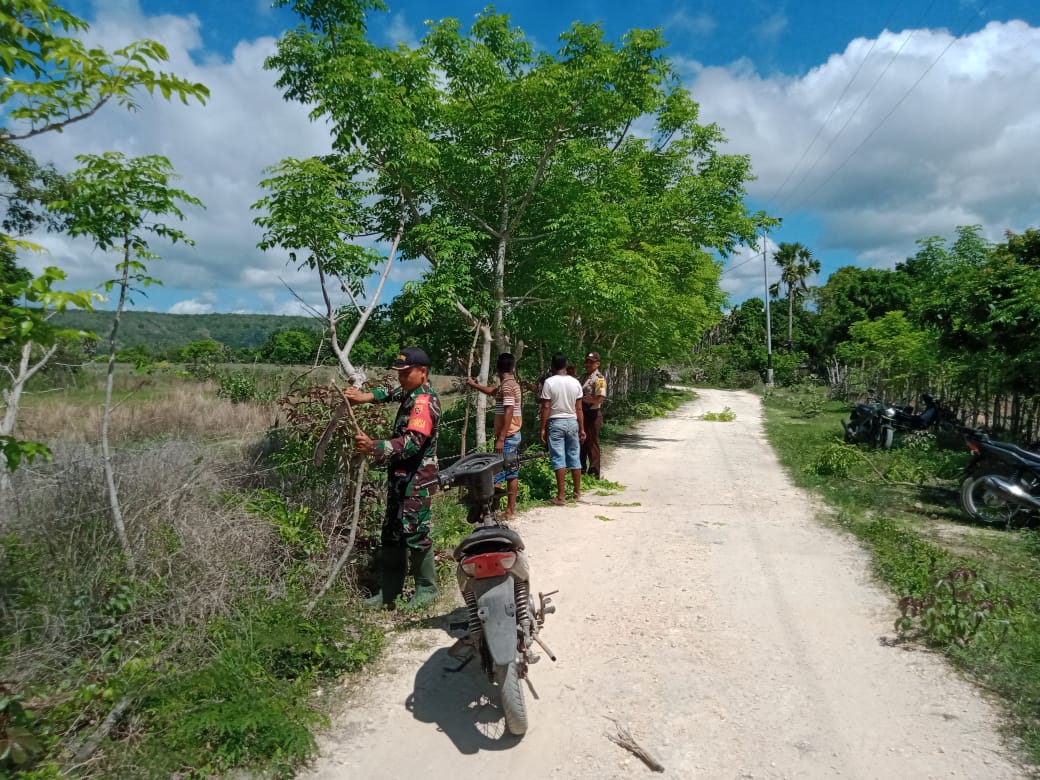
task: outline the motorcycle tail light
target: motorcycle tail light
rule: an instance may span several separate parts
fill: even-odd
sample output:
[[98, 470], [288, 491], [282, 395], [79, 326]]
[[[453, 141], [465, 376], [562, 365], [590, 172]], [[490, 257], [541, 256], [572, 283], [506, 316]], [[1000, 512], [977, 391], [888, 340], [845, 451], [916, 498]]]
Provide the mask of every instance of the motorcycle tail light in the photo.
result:
[[516, 552], [495, 552], [477, 555], [464, 559], [461, 565], [464, 572], [470, 577], [483, 578], [504, 575], [512, 568], [516, 561]]
[[980, 450], [979, 444], [976, 442], [970, 440], [966, 442], [968, 447], [972, 452], [977, 454]]

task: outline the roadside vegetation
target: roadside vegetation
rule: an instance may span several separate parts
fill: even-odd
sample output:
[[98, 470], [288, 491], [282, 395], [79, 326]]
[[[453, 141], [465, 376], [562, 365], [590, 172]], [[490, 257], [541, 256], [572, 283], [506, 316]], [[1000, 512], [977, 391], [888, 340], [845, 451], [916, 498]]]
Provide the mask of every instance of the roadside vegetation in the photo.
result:
[[1009, 715], [1008, 734], [1033, 765], [1040, 763], [1040, 592], [1040, 531], [1031, 528], [1009, 531], [973, 523], [964, 516], [957, 503], [958, 477], [969, 453], [959, 440], [921, 432], [901, 437], [890, 451], [842, 443], [841, 419], [848, 416], [849, 404], [827, 399], [825, 389], [810, 383], [766, 391], [764, 399], [768, 437], [793, 481], [824, 499], [826, 517], [856, 536], [872, 554], [874, 572], [893, 591], [891, 630], [884, 640], [896, 644], [920, 642], [948, 657], [982, 688], [1000, 695], [1007, 703]]
[[[315, 750], [314, 731], [325, 723], [328, 692], [378, 659], [390, 631], [403, 630], [431, 613], [380, 615], [360, 606], [371, 587], [372, 554], [378, 545], [383, 487], [381, 473], [368, 473], [363, 487], [365, 500], [348, 563], [331, 588], [314, 600], [347, 542], [349, 521], [339, 493], [352, 488], [336, 459], [315, 466], [313, 430], [290, 426], [285, 404], [259, 398], [236, 401], [221, 396], [219, 382], [196, 379], [181, 369], [140, 376], [124, 365], [115, 381], [114, 465], [138, 566], [129, 573], [118, 541], [111, 532], [100, 454], [92, 442], [99, 420], [104, 374], [94, 371], [91, 387], [32, 395], [24, 411], [27, 429], [51, 442], [54, 461], [27, 464], [12, 475], [11, 503], [4, 503], [0, 541], [0, 722], [6, 755], [0, 777], [59, 778], [75, 768], [82, 777], [208, 777], [240, 766], [288, 777]], [[433, 531], [445, 601], [454, 598], [452, 548], [470, 529], [453, 492], [436, 497]], [[635, 420], [673, 410], [689, 394], [654, 385], [646, 391], [615, 400], [604, 434], [605, 445]], [[526, 462], [521, 473], [520, 510], [554, 494], [555, 480], [546, 460]], [[440, 450], [445, 464], [457, 457], [461, 417], [446, 413]], [[291, 372], [260, 366], [251, 380], [286, 387], [308, 369]], [[434, 377], [450, 412], [465, 408], [454, 378]], [[525, 393], [525, 417], [537, 437], [535, 400]], [[589, 480], [589, 490], [617, 487], [606, 481]], [[385, 425], [384, 408], [365, 427]]]

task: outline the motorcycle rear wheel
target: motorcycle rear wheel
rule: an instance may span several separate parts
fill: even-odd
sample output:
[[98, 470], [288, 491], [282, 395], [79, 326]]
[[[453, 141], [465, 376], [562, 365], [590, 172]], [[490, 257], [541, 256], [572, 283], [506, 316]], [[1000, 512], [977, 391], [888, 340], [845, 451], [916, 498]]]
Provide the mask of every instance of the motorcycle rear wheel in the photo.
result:
[[985, 477], [992, 475], [1007, 476], [1007, 469], [994, 468], [970, 475], [961, 483], [960, 501], [963, 511], [974, 520], [991, 525], [1010, 528], [1026, 520], [1030, 514], [1028, 510], [1005, 499], [989, 489], [983, 481]]
[[883, 449], [888, 450], [892, 448], [894, 437], [894, 428], [890, 425], [883, 425], [880, 430], [878, 438], [878, 446]]
[[515, 736], [522, 736], [526, 733], [528, 726], [528, 721], [524, 694], [518, 674], [517, 662], [513, 661], [508, 664], [495, 666], [495, 680], [499, 687], [501, 702], [507, 730]]

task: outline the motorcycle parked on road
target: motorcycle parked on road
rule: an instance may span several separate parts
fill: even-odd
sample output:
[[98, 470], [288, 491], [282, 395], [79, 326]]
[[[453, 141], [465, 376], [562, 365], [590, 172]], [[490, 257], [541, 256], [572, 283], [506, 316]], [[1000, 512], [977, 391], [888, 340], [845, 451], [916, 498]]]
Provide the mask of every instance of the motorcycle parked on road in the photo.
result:
[[529, 726], [521, 680], [527, 677], [529, 666], [540, 659], [534, 650], [535, 643], [555, 662], [556, 656], [539, 637], [546, 615], [556, 611], [549, 598], [557, 592], [539, 593], [537, 605], [532, 604], [530, 594], [530, 569], [523, 541], [519, 535], [496, 518], [500, 495], [494, 485], [494, 477], [499, 471], [515, 469], [519, 462], [530, 457], [497, 453], [476, 453], [464, 457], [440, 472], [438, 480], [441, 488], [460, 487], [459, 501], [468, 507], [467, 521], [479, 527], [457, 545], [453, 555], [457, 564], [456, 575], [468, 614], [466, 622], [450, 624], [452, 629], [465, 629], [467, 633], [448, 653], [463, 660], [460, 669], [477, 656], [491, 683], [498, 686], [507, 730], [515, 735], [522, 736]]
[[924, 410], [918, 414], [912, 406], [898, 406], [884, 402], [856, 403], [852, 408], [849, 421], [842, 420], [845, 443], [869, 443], [878, 448], [889, 449], [893, 446], [896, 431], [924, 431], [935, 425], [952, 421], [952, 416], [941, 404], [928, 394], [922, 394], [921, 398], [925, 406]]
[[970, 430], [965, 433], [965, 441], [972, 453], [971, 459], [966, 467], [960, 489], [960, 503], [963, 510], [969, 517], [980, 522], [1010, 528], [1034, 521], [1040, 509], [1040, 454], [1022, 448], [1008, 442], [991, 439], [985, 432]]

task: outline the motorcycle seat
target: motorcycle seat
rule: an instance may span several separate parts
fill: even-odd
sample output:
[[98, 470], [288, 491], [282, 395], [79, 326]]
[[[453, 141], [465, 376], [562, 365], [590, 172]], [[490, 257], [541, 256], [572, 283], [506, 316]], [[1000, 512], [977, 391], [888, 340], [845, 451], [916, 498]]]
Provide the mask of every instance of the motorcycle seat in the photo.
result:
[[1007, 442], [990, 440], [980, 443], [981, 450], [1003, 460], [1009, 460], [1021, 463], [1023, 465], [1040, 466], [1040, 454]]
[[456, 561], [460, 560], [466, 555], [474, 552], [478, 552], [477, 548], [488, 547], [484, 551], [490, 551], [496, 547], [506, 547], [519, 551], [525, 548], [524, 542], [516, 532], [504, 526], [478, 528], [462, 540], [455, 549], [453, 556]]

